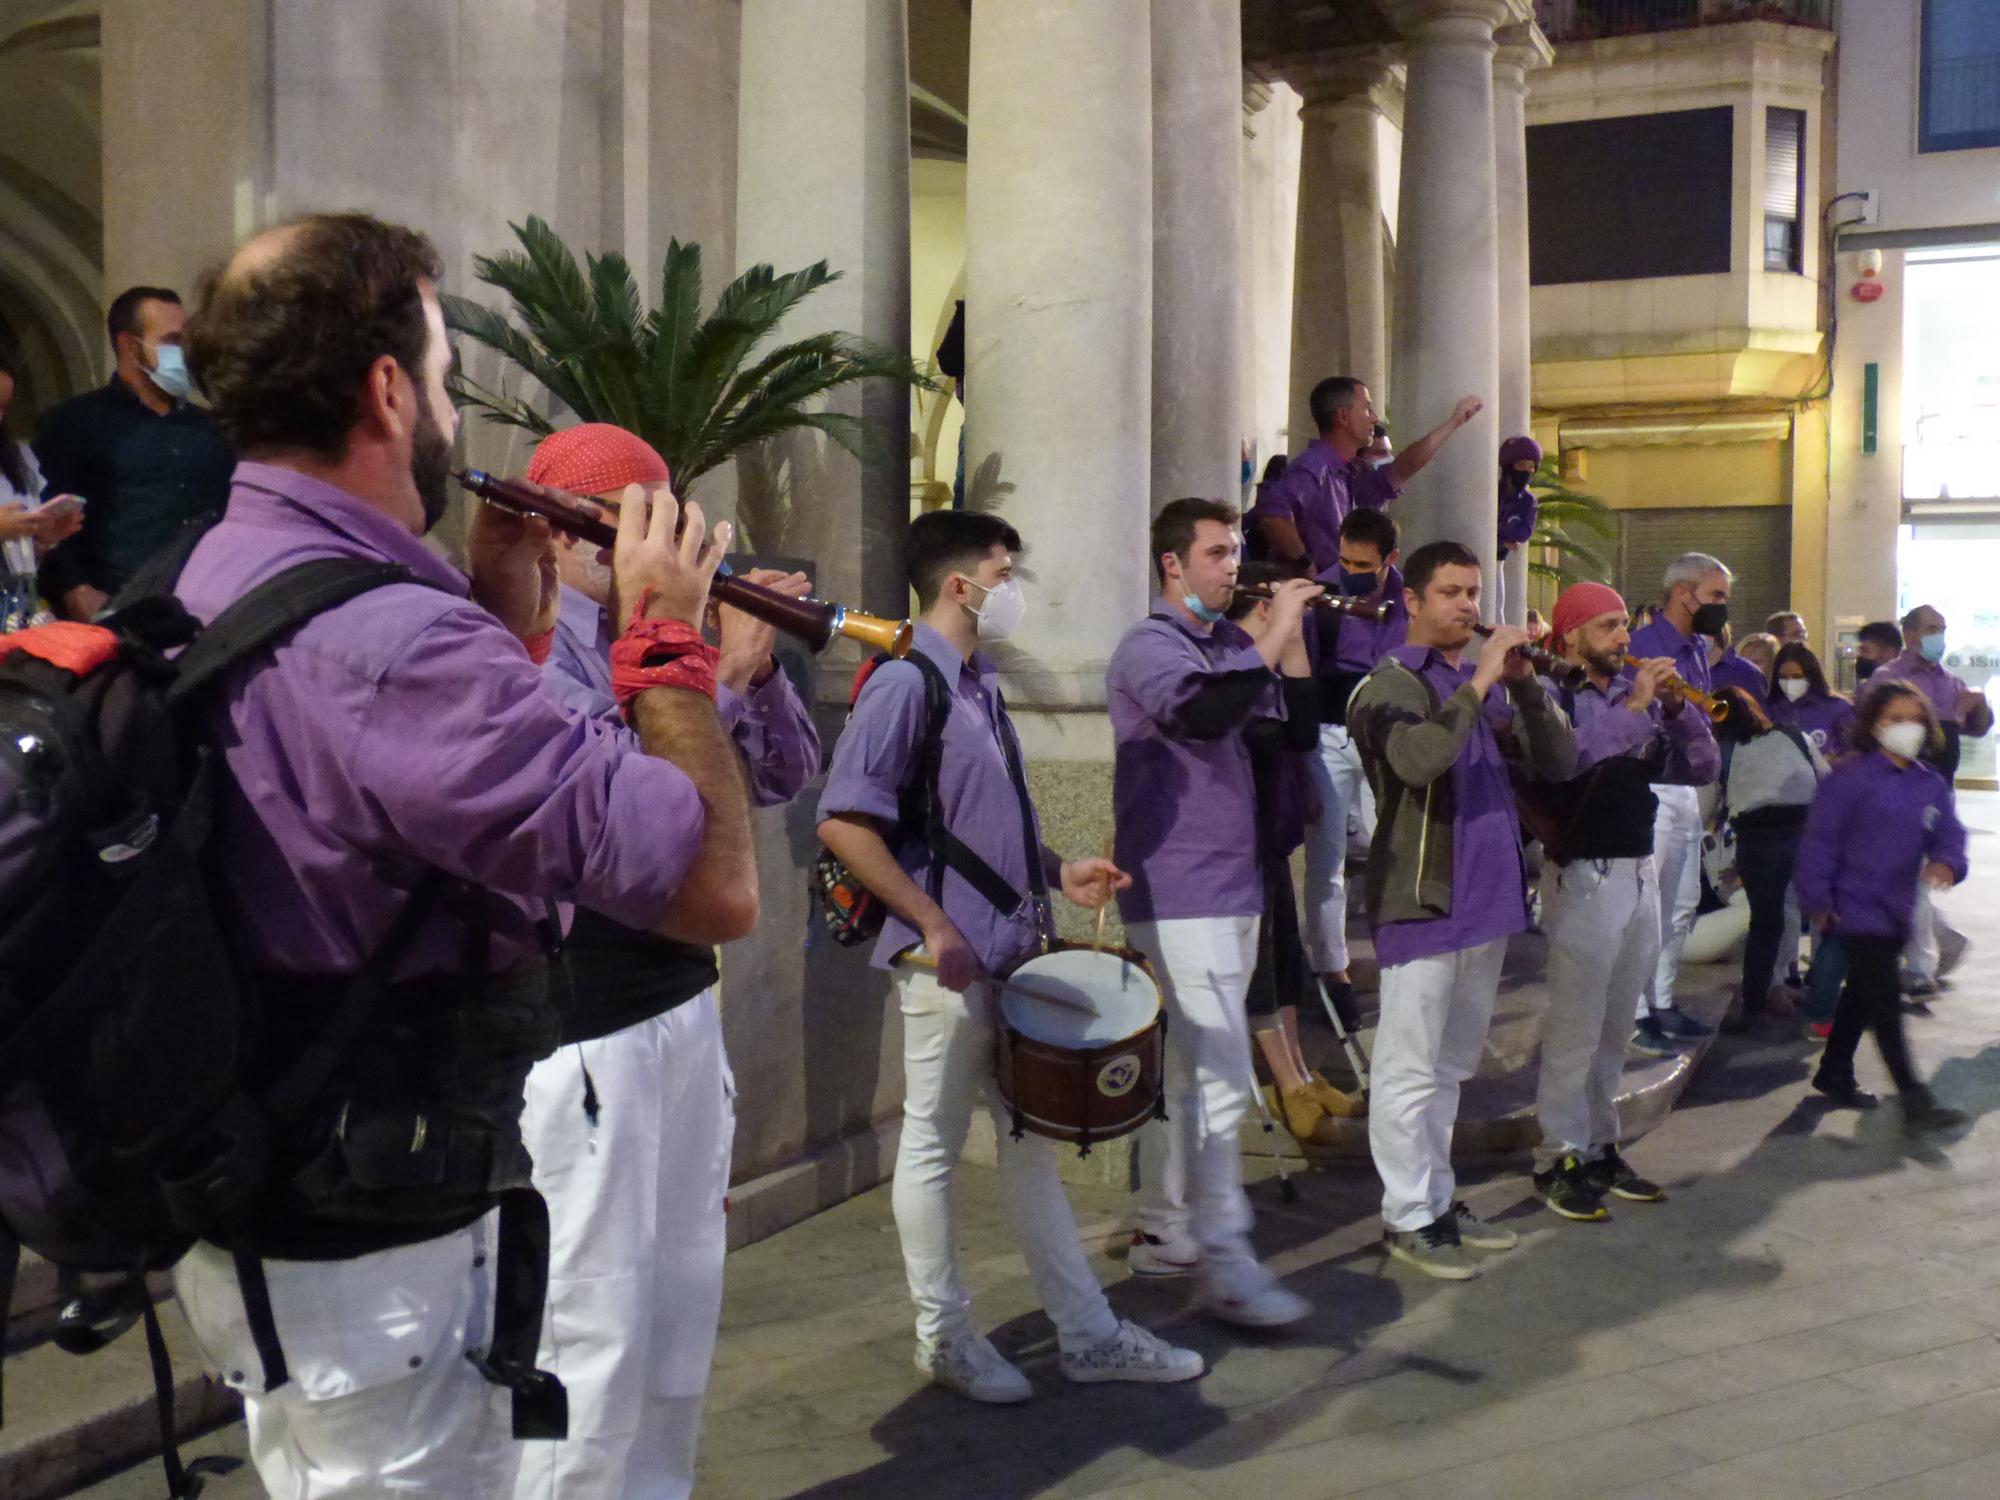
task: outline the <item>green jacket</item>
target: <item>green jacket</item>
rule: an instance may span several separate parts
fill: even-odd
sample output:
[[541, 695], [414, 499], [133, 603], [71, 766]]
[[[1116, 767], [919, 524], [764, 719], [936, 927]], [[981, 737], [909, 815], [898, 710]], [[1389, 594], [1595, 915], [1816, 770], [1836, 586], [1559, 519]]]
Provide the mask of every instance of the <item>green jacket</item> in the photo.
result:
[[[1385, 658], [1356, 689], [1348, 707], [1347, 724], [1362, 758], [1376, 800], [1377, 820], [1364, 875], [1364, 900], [1373, 924], [1448, 916], [1452, 908], [1455, 793], [1450, 771], [1481, 723], [1481, 702], [1468, 681], [1441, 703], [1428, 680], [1392, 658]], [[1507, 685], [1516, 710], [1514, 734], [1500, 736], [1502, 753], [1516, 773], [1548, 781], [1563, 781], [1573, 774], [1576, 748], [1570, 723], [1534, 676]]]

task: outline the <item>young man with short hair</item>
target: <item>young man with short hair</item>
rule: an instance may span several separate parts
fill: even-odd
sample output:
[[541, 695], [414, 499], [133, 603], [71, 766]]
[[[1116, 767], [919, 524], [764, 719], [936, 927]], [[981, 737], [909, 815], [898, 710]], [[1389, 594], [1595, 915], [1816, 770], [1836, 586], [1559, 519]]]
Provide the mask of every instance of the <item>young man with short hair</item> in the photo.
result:
[[1509, 759], [1543, 781], [1567, 778], [1575, 755], [1570, 727], [1520, 652], [1527, 633], [1518, 627], [1496, 625], [1473, 658], [1466, 659], [1479, 619], [1481, 576], [1477, 555], [1458, 542], [1439, 541], [1416, 550], [1404, 570], [1409, 642], [1392, 650], [1356, 691], [1347, 715], [1376, 795], [1378, 822], [1366, 874], [1366, 899], [1381, 969], [1381, 1009], [1371, 1070], [1370, 1145], [1382, 1182], [1387, 1252], [1432, 1276], [1461, 1281], [1477, 1274], [1461, 1246], [1504, 1251], [1517, 1241], [1510, 1231], [1484, 1222], [1456, 1197], [1449, 1147], [1462, 1083], [1473, 1074], [1482, 1055], [1508, 938], [1528, 927], [1525, 869]]
[[1536, 1110], [1543, 1138], [1535, 1156], [1537, 1196], [1560, 1216], [1577, 1221], [1604, 1220], [1606, 1194], [1637, 1202], [1659, 1201], [1665, 1194], [1623, 1161], [1616, 1099], [1639, 994], [1656, 961], [1660, 940], [1660, 908], [1651, 853], [1657, 800], [1652, 782], [1704, 784], [1718, 774], [1720, 753], [1706, 716], [1690, 710], [1669, 683], [1673, 664], [1658, 657], [1628, 668], [1629, 618], [1622, 596], [1603, 584], [1586, 581], [1567, 588], [1553, 606], [1554, 642], [1581, 677], [1571, 683], [1543, 682], [1573, 723], [1577, 775], [1538, 794], [1551, 826], [1545, 831], [1542, 924], [1548, 936], [1548, 1008], [1544, 1018]]
[[1139, 1274], [1199, 1274], [1202, 1307], [1222, 1320], [1263, 1328], [1295, 1322], [1311, 1309], [1257, 1261], [1248, 1237], [1253, 1215], [1242, 1187], [1238, 1126], [1253, 1105], [1254, 1078], [1245, 1008], [1263, 905], [1251, 756], [1241, 731], [1252, 718], [1282, 714], [1279, 675], [1304, 680], [1312, 675], [1301, 628], [1308, 600], [1321, 589], [1310, 580], [1288, 579], [1275, 585], [1266, 628], [1256, 640], [1225, 618], [1235, 592], [1240, 550], [1236, 508], [1217, 501], [1182, 498], [1167, 505], [1153, 523], [1149, 546], [1163, 595], [1147, 618], [1126, 632], [1106, 673], [1107, 704], [1116, 742], [1114, 797], [1117, 859], [1133, 880], [1119, 900], [1131, 942], [1152, 964], [1167, 1010], [1167, 1120], [1141, 1132], [1142, 1195], [1130, 1265]]
[[1364, 849], [1373, 832], [1374, 808], [1362, 763], [1346, 724], [1347, 704], [1356, 686], [1389, 650], [1404, 643], [1409, 615], [1403, 601], [1403, 578], [1396, 566], [1400, 529], [1382, 509], [1362, 508], [1350, 512], [1341, 524], [1337, 567], [1321, 572], [1318, 581], [1342, 596], [1380, 605], [1385, 612], [1378, 621], [1322, 610], [1309, 624], [1316, 646], [1321, 720], [1319, 751], [1314, 761], [1314, 783], [1319, 805], [1317, 817], [1306, 827], [1305, 929], [1314, 970], [1347, 1025], [1355, 1022], [1346, 932], [1347, 898], [1345, 868], [1353, 835]]
[[[906, 1096], [892, 1201], [917, 1319], [916, 1367], [936, 1382], [975, 1401], [1008, 1404], [1032, 1395], [1028, 1381], [972, 1323], [970, 1295], [955, 1257], [951, 1180], [977, 1104], [994, 1118], [1000, 1190], [1038, 1295], [1057, 1329], [1062, 1374], [1071, 1381], [1175, 1382], [1201, 1375], [1203, 1360], [1116, 1316], [1090, 1268], [1058, 1176], [1054, 1143], [1036, 1135], [1013, 1139], [995, 1088], [997, 982], [1042, 950], [1054, 934], [1046, 895], [1052, 885], [1079, 905], [1100, 906], [1126, 878], [1108, 859], [1063, 860], [1043, 842], [1027, 793], [1020, 748], [1000, 695], [998, 669], [977, 645], [1007, 638], [1026, 609], [1014, 568], [1022, 538], [997, 515], [940, 510], [917, 518], [909, 536], [908, 576], [922, 611], [910, 648], [944, 676], [951, 698], [938, 768], [938, 798], [949, 832], [1020, 898], [1005, 911], [950, 864], [937, 870], [923, 829], [901, 824], [905, 794], [918, 776], [927, 714], [926, 670], [915, 661], [884, 663], [868, 677], [837, 745], [819, 806], [819, 837], [887, 910], [872, 962], [893, 972], [904, 1025]], [[907, 961], [922, 947], [928, 966]]]
[[[1680, 957], [1692, 929], [1700, 897], [1701, 855], [1705, 831], [1698, 789], [1694, 786], [1663, 784], [1654, 786], [1659, 803], [1655, 826], [1654, 855], [1662, 912], [1661, 948], [1653, 974], [1646, 983], [1631, 1044], [1653, 1055], [1663, 1055], [1681, 1044], [1709, 1035], [1711, 1029], [1683, 1013], [1674, 1003]], [[1726, 565], [1706, 553], [1688, 552], [1669, 565], [1663, 577], [1663, 603], [1651, 623], [1631, 633], [1630, 654], [1643, 659], [1667, 657], [1681, 681], [1706, 693], [1713, 685], [1708, 658], [1709, 639], [1718, 636], [1727, 623], [1732, 577]]]

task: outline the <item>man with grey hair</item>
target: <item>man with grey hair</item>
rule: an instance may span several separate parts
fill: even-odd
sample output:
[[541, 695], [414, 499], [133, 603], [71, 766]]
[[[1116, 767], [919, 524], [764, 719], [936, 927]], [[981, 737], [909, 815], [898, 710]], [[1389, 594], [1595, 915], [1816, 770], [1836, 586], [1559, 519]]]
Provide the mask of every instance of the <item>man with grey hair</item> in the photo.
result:
[[[1673, 1001], [1681, 954], [1693, 925], [1700, 894], [1701, 853], [1704, 831], [1697, 786], [1656, 784], [1653, 789], [1658, 799], [1653, 855], [1662, 910], [1662, 942], [1654, 973], [1643, 994], [1632, 1045], [1658, 1056], [1677, 1044], [1704, 1036], [1710, 1030], [1678, 1010]], [[1632, 633], [1627, 655], [1635, 659], [1668, 658], [1682, 681], [1706, 693], [1712, 686], [1708, 656], [1710, 641], [1727, 623], [1732, 574], [1722, 562], [1706, 553], [1688, 552], [1672, 562], [1664, 572], [1661, 607], [1647, 626]]]

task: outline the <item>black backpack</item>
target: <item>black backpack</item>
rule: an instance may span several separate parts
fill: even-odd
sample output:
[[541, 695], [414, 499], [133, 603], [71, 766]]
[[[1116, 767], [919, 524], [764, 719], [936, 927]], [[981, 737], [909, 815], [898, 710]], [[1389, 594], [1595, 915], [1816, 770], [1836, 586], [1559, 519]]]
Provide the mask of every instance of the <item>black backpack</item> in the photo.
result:
[[[916, 666], [925, 680], [925, 725], [912, 766], [899, 792], [898, 825], [888, 841], [894, 853], [906, 839], [921, 838], [928, 848], [927, 890], [934, 900], [939, 898], [946, 869], [955, 871], [998, 911], [1011, 916], [1030, 896], [1046, 902], [1046, 889], [1019, 745], [1000, 702], [1001, 745], [1021, 808], [1031, 887], [1027, 895], [1015, 889], [946, 827], [939, 794], [944, 732], [952, 709], [951, 689], [942, 671], [927, 656], [914, 651], [900, 658], [878, 653], [858, 671], [850, 692], [850, 712], [868, 678], [881, 667], [899, 660]], [[812, 882], [827, 929], [841, 946], [854, 946], [874, 940], [884, 924], [886, 909], [829, 849], [821, 848], [815, 863]]]
[[[173, 1450], [172, 1383], [145, 1276], [171, 1266], [211, 1224], [216, 1205], [259, 1190], [255, 1154], [215, 1152], [214, 1142], [269, 1135], [270, 1120], [257, 1120], [244, 1070], [258, 1038], [258, 1013], [238, 970], [227, 910], [208, 864], [208, 848], [224, 766], [203, 735], [203, 707], [227, 675], [321, 612], [389, 583], [418, 581], [401, 566], [348, 559], [306, 561], [251, 591], [204, 629], [169, 591], [205, 526], [146, 566], [95, 625], [57, 624], [0, 637], [0, 1003], [0, 1287], [11, 1281], [17, 1241], [55, 1264], [65, 1303], [55, 1342], [77, 1354], [98, 1348], [143, 1316], [154, 1363], [169, 1484], [177, 1496], [197, 1494], [209, 1460], [183, 1470]], [[381, 984], [437, 892], [422, 884], [354, 989]], [[116, 1279], [84, 1291], [82, 1273], [116, 1273]], [[222, 1159], [238, 1180], [216, 1180]]]

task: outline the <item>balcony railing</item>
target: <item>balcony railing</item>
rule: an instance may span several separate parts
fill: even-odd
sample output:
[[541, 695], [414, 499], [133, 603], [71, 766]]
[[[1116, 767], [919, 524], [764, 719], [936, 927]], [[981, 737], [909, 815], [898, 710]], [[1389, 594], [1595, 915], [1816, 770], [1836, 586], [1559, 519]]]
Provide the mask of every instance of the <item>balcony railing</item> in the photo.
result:
[[1536, 19], [1550, 40], [1557, 43], [1670, 31], [1760, 19], [1829, 30], [1832, 24], [1833, 0], [1535, 0]]

